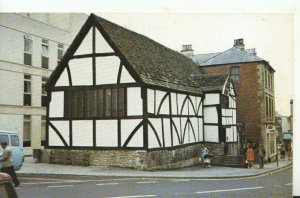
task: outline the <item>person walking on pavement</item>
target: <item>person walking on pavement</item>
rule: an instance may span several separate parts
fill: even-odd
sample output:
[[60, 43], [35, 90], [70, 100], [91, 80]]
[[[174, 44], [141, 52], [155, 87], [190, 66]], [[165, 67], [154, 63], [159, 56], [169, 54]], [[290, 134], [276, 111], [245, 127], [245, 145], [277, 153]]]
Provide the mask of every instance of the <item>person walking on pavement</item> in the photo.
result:
[[201, 157], [202, 164], [204, 167], [204, 163], [205, 157], [208, 153], [208, 150], [206, 146], [204, 145], [202, 146]]
[[285, 147], [283, 144], [281, 147], [281, 159], [285, 160], [285, 156], [286, 152]]
[[2, 165], [2, 167], [0, 171], [6, 173], [11, 176], [12, 179], [14, 184], [15, 184], [15, 187], [17, 187], [21, 184], [20, 183], [18, 179], [12, 163], [11, 161], [12, 159], [12, 153], [7, 147], [7, 142], [1, 142], [1, 146], [3, 149], [4, 150], [2, 155], [0, 157], [0, 161]]
[[246, 153], [246, 159], [248, 163], [248, 170], [249, 168], [253, 169], [254, 156], [254, 152], [251, 145], [250, 145], [247, 150]]
[[287, 151], [288, 159], [289, 160], [291, 160], [292, 153], [292, 149], [291, 146], [289, 146]]
[[264, 166], [264, 160], [266, 153], [266, 152], [263, 145], [260, 145], [259, 152], [260, 168], [261, 170]]

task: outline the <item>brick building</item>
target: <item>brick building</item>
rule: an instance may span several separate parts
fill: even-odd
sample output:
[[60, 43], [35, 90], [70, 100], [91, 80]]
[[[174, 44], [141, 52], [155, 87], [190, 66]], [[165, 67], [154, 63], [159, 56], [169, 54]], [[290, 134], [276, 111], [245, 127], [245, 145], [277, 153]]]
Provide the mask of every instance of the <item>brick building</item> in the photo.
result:
[[255, 147], [259, 144], [264, 144], [267, 151], [267, 158], [274, 158], [276, 149], [276, 136], [275, 123], [274, 74], [275, 70], [270, 65], [267, 61], [257, 56], [255, 49], [245, 49], [243, 39], [235, 39], [233, 47], [223, 52], [215, 53], [192, 55], [188, 52], [192, 50], [191, 46], [184, 46], [183, 53], [192, 58], [203, 72], [209, 74], [222, 73], [230, 74], [232, 79], [233, 80], [237, 95], [237, 121], [244, 123], [245, 131], [245, 143], [250, 143]]

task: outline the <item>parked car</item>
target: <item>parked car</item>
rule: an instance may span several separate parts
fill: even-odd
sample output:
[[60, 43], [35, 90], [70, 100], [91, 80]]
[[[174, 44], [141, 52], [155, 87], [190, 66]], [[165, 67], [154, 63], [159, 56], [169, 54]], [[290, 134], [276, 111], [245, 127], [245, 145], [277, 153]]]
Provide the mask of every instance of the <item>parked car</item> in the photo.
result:
[[[12, 162], [16, 171], [21, 169], [22, 166], [24, 161], [23, 147], [23, 143], [24, 142], [20, 141], [19, 133], [17, 132], [0, 131], [0, 143], [3, 142], [7, 142], [8, 146], [8, 150], [9, 148], [12, 152]], [[0, 145], [0, 155], [4, 154], [3, 153], [3, 150]], [[1, 167], [1, 162], [0, 164], [0, 169]]]
[[18, 197], [13, 184], [12, 181], [11, 177], [8, 174], [4, 173], [0, 173], [0, 197], [3, 198], [18, 198]]

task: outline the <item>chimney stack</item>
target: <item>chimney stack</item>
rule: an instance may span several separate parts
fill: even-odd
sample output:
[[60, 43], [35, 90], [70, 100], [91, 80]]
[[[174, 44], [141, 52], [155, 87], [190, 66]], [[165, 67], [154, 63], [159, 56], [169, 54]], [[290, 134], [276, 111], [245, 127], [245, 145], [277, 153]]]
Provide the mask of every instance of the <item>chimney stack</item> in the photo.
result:
[[252, 54], [256, 56], [257, 54], [256, 49], [254, 48], [250, 48], [252, 49], [245, 49], [245, 51]]
[[194, 54], [194, 50], [192, 48], [192, 44], [187, 44], [189, 45], [182, 45], [182, 50], [180, 51], [183, 55], [188, 56], [193, 56]]
[[244, 44], [243, 38], [239, 39], [236, 39], [235, 38], [233, 47], [240, 48], [238, 49], [244, 50], [245, 45]]

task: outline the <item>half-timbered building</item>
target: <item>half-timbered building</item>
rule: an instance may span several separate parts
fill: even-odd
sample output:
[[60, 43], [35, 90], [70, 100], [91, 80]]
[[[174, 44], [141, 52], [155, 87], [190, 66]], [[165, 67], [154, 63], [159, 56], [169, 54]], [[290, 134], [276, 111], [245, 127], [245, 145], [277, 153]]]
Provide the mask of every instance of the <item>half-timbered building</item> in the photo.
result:
[[211, 143], [215, 145], [224, 145], [220, 142], [237, 144], [235, 94], [233, 85], [228, 75], [204, 75], [198, 69], [196, 64], [189, 58], [146, 37], [115, 24], [95, 15], [91, 14], [70, 46], [60, 63], [52, 74], [47, 84], [48, 101], [47, 122], [47, 147], [52, 153], [51, 160], [59, 162], [59, 151], [65, 151], [84, 152], [88, 153], [89, 163], [99, 165], [116, 165], [149, 169], [156, 168], [180, 167], [197, 163], [201, 144], [206, 143]]

